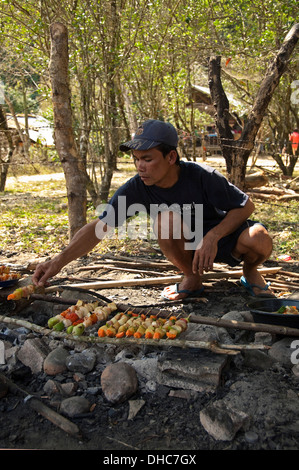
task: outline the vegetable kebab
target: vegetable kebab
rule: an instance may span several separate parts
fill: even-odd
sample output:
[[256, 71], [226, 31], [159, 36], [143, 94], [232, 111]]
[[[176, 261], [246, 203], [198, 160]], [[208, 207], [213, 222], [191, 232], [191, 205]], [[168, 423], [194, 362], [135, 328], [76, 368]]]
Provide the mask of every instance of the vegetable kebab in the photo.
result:
[[2, 265], [1, 267], [0, 265], [0, 282], [13, 280], [18, 279], [21, 277], [19, 273], [17, 273], [11, 272], [10, 267]]
[[104, 336], [120, 338], [125, 336], [130, 337], [152, 339], [161, 339], [165, 337], [172, 339], [176, 338], [179, 334], [187, 329], [188, 321], [186, 318], [182, 318], [178, 319], [173, 316], [168, 319], [159, 318], [153, 315], [147, 318], [145, 314], [137, 315], [132, 312], [118, 313], [109, 321], [98, 329], [98, 337], [106, 337]]
[[91, 326], [100, 321], [105, 321], [112, 312], [117, 309], [116, 305], [113, 302], [104, 307], [98, 306], [98, 302], [88, 303], [78, 300], [77, 304], [70, 307], [61, 313], [49, 319], [48, 324], [49, 328], [59, 331], [63, 331], [65, 329], [68, 334], [72, 334], [76, 336], [82, 335], [87, 327]]
[[31, 284], [26, 286], [16, 289], [12, 294], [10, 294], [8, 295], [7, 300], [19, 300], [22, 298], [27, 298], [32, 294], [36, 292], [39, 288]]

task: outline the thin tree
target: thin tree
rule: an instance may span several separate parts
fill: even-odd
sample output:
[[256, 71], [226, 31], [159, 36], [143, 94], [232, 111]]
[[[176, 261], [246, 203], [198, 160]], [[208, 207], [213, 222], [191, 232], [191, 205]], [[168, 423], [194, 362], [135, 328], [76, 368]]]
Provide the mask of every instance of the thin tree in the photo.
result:
[[221, 147], [226, 163], [227, 172], [229, 180], [241, 189], [245, 189], [245, 178], [247, 162], [251, 152], [254, 147], [255, 139], [264, 117], [271, 99], [281, 77], [287, 68], [289, 61], [298, 41], [299, 33], [299, 24], [295, 24], [288, 33], [275, 58], [269, 65], [264, 78], [257, 93], [251, 110], [242, 131], [240, 139], [235, 141], [229, 124], [230, 114], [229, 107], [229, 103], [221, 82], [221, 56], [210, 56], [208, 66], [209, 80], [209, 84], [212, 100], [216, 110], [215, 119]]
[[70, 240], [74, 235], [82, 226], [86, 224], [86, 207], [87, 197], [86, 188], [85, 169], [84, 165], [80, 159], [73, 132], [71, 101], [68, 72], [68, 32], [66, 27], [60, 23], [54, 23], [50, 26], [51, 44], [51, 51], [49, 69], [52, 91], [52, 96], [54, 116], [54, 132], [56, 148], [63, 168], [66, 183], [68, 203], [69, 233]]

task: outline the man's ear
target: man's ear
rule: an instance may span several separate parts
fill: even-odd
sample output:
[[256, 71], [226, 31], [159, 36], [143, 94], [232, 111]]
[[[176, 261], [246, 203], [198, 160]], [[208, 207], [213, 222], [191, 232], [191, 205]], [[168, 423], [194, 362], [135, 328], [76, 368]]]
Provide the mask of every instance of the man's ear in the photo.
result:
[[176, 150], [171, 150], [167, 156], [169, 160], [170, 165], [171, 164], [175, 164], [177, 159], [177, 154]]

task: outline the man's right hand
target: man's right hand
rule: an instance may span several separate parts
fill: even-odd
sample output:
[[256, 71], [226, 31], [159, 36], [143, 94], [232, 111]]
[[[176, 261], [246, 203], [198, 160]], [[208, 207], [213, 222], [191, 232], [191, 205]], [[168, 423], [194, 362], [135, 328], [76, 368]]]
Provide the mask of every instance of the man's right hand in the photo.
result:
[[60, 271], [61, 267], [54, 257], [53, 261], [51, 260], [38, 264], [32, 277], [32, 281], [34, 285], [39, 286], [43, 286], [45, 285], [47, 280], [52, 277], [54, 276]]

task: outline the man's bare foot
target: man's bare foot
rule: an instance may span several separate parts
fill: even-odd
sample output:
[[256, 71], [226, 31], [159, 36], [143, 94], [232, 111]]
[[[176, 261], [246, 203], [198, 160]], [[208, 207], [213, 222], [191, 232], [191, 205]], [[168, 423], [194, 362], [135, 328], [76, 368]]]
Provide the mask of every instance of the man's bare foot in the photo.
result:
[[189, 297], [196, 297], [200, 296], [203, 290], [202, 283], [198, 276], [194, 277], [184, 277], [181, 283], [165, 287], [162, 293], [162, 297], [168, 300], [178, 300], [183, 299]]
[[250, 283], [250, 290], [252, 290], [254, 295], [259, 296], [257, 295], [265, 294], [274, 295], [274, 293], [271, 289], [269, 285], [265, 280], [263, 276], [256, 270], [249, 270], [247, 271], [243, 270], [244, 276], [244, 277], [249, 285]]

